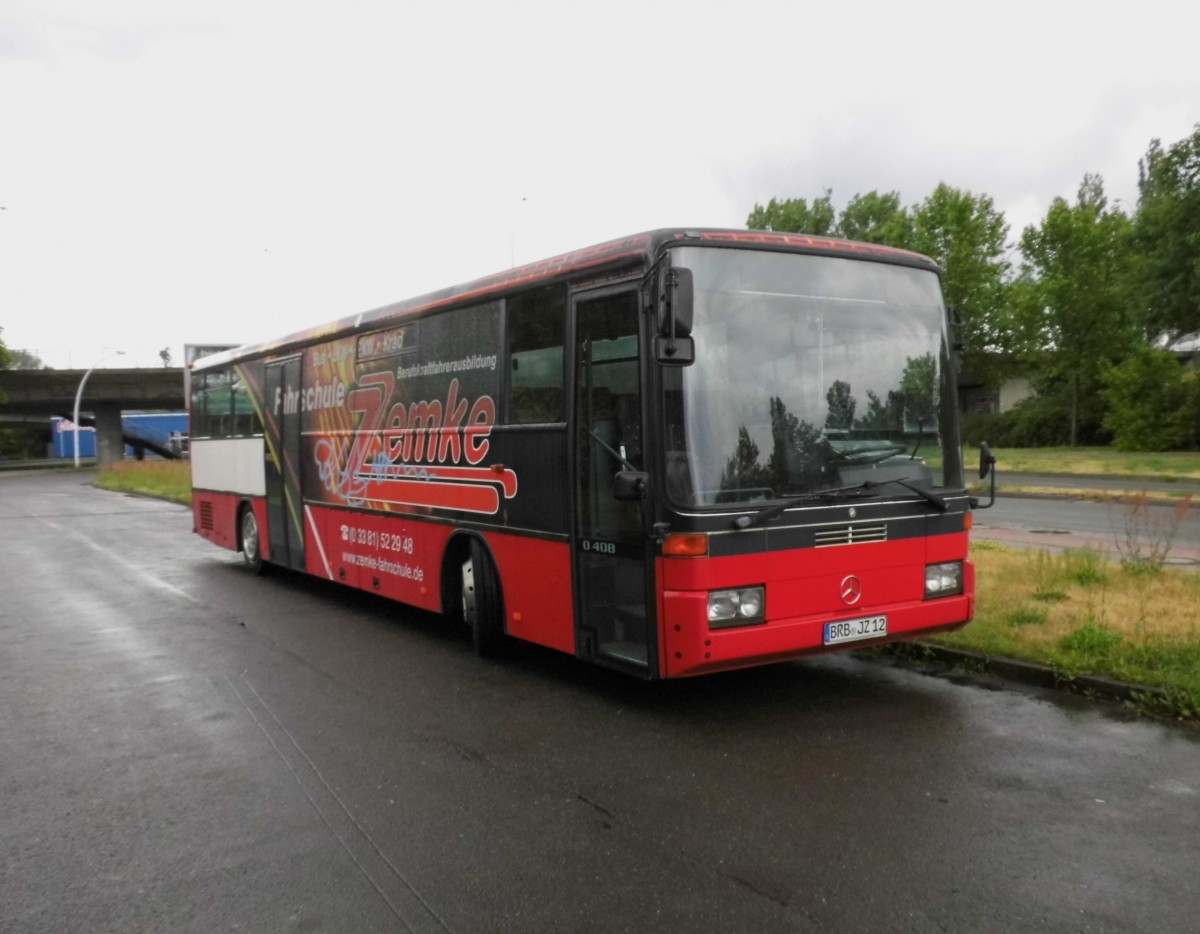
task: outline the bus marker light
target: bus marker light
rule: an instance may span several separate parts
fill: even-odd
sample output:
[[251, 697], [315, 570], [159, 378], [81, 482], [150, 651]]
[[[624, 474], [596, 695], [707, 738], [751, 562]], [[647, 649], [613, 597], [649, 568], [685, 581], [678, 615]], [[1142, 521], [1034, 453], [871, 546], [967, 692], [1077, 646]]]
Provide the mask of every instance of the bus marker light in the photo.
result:
[[690, 533], [681, 533], [667, 536], [662, 545], [662, 553], [667, 556], [708, 556], [708, 536], [704, 534]]
[[973, 526], [973, 512], [969, 511], [964, 513], [963, 524], [964, 530], [970, 530]]

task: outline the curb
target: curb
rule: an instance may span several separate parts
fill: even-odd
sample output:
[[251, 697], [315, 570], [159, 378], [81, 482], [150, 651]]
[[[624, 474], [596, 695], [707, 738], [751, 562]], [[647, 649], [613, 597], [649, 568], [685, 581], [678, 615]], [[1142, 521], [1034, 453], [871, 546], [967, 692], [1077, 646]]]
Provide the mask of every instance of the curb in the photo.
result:
[[[1147, 483], [1177, 484], [1186, 485], [1191, 483], [1200, 485], [1200, 479], [1170, 474], [1148, 474], [1144, 475], [1091, 473], [1066, 473], [1012, 470], [1008, 473], [1025, 477], [1044, 477], [1065, 480], [1080, 479], [1090, 481], [1110, 480], [1129, 486]], [[1005, 474], [1002, 468], [997, 475], [998, 480]]]
[[[0, 461], [0, 474], [7, 473], [29, 473], [56, 472], [74, 469], [73, 462], [69, 459], [60, 463], [51, 461]], [[94, 459], [81, 458], [80, 472], [96, 470]]]
[[1028, 685], [1059, 690], [1065, 689], [1073, 692], [1139, 706], [1143, 706], [1146, 699], [1166, 704], [1170, 701], [1170, 693], [1164, 688], [1135, 684], [1104, 676], [1094, 675], [1069, 676], [1052, 666], [982, 653], [973, 650], [957, 649], [918, 640], [910, 643], [896, 644], [913, 648], [892, 648], [891, 654], [903, 658], [932, 661], [946, 667], [963, 667]]
[[[1068, 500], [1098, 502], [1108, 502], [1120, 506], [1124, 495], [1133, 492], [1142, 492], [1128, 488], [1112, 488], [1108, 489], [1090, 488], [1061, 488], [1061, 492], [1012, 490], [1008, 490], [998, 487], [996, 491], [997, 500], [1004, 498], [1040, 500]], [[1172, 498], [1164, 491], [1149, 491], [1149, 499], [1152, 505], [1174, 506], [1183, 500], [1178, 497]], [[1200, 496], [1193, 496], [1188, 509], [1200, 509]], [[1184, 493], [1194, 492], [1189, 490], [1180, 490]]]

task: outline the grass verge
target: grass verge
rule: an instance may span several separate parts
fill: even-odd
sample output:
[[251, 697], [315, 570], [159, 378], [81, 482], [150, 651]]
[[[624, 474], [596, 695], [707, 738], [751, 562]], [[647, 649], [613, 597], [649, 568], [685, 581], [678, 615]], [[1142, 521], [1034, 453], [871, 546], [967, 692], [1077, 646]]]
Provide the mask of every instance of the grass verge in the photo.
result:
[[972, 543], [972, 557], [978, 568], [976, 620], [963, 630], [928, 640], [946, 646], [1046, 664], [1056, 669], [1066, 681], [1086, 673], [1162, 689], [1166, 700], [1148, 698], [1140, 705], [1145, 711], [1190, 719], [1200, 717], [1200, 573], [1169, 568], [1118, 564], [1088, 550], [1057, 553], [1022, 551], [980, 541]]
[[1200, 454], [1193, 452], [1141, 453], [1122, 453], [1109, 448], [1052, 448], [1014, 448], [994, 449], [1000, 476], [1006, 471], [1014, 472], [1072, 474], [1148, 478], [1170, 482], [1174, 480], [1200, 480]]
[[95, 481], [95, 485], [108, 490], [154, 496], [184, 505], [191, 506], [191, 486], [189, 465], [187, 461], [129, 461], [102, 470]]

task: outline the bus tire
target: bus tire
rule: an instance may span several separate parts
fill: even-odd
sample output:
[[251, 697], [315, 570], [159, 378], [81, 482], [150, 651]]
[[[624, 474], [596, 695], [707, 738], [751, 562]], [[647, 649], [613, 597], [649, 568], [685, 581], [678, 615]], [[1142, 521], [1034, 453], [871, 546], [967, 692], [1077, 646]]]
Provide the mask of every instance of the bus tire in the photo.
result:
[[267, 564], [262, 557], [261, 546], [261, 536], [258, 521], [252, 505], [248, 503], [243, 505], [239, 520], [239, 536], [244, 563], [255, 575], [260, 576], [266, 572]]
[[478, 539], [472, 539], [469, 556], [462, 566], [462, 584], [463, 618], [471, 628], [474, 647], [479, 656], [492, 656], [500, 651], [505, 641], [503, 600], [498, 574], [490, 557], [483, 545]]

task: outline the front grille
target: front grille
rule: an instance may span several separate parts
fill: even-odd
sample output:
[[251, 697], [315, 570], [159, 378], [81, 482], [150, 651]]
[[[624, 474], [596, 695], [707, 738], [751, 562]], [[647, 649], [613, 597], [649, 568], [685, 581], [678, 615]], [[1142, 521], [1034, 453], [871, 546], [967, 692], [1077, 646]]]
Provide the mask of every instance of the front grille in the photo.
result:
[[213, 509], [213, 505], [211, 501], [204, 501], [202, 500], [199, 505], [199, 518], [201, 530], [212, 531], [214, 528]]
[[831, 547], [874, 542], [886, 542], [888, 537], [888, 528], [886, 524], [876, 525], [851, 524], [834, 526], [826, 526], [815, 530], [815, 547]]

